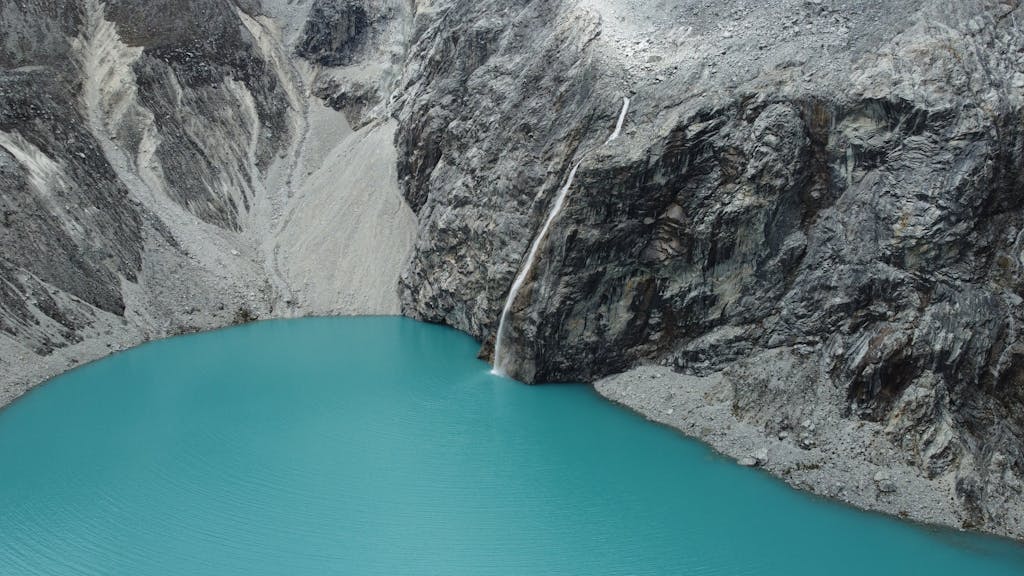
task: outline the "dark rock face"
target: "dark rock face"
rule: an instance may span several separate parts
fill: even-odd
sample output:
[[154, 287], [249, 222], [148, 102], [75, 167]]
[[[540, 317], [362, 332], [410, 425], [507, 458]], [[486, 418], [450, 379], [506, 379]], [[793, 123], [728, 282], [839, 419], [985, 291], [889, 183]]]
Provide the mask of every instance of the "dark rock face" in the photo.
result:
[[597, 21], [584, 17], [562, 30], [536, 29], [536, 22], [550, 22], [560, 11], [560, 3], [520, 2], [501, 12], [485, 3], [465, 4], [420, 23], [407, 70], [407, 88], [400, 103], [399, 174], [407, 200], [420, 217], [421, 229], [416, 254], [402, 282], [407, 311], [422, 318], [455, 326], [485, 340], [493, 336], [504, 299], [534, 230], [568, 170], [576, 151], [594, 147], [610, 134], [620, 100], [594, 88], [599, 72], [588, 54], [565, 47], [585, 44], [576, 34], [597, 34]]
[[317, 0], [312, 7], [310, 16], [306, 23], [303, 38], [296, 50], [297, 54], [309, 60], [328, 66], [335, 66], [351, 64], [368, 41], [371, 33], [371, 20], [366, 8], [360, 0]]
[[[90, 321], [91, 307], [118, 315], [125, 310], [119, 278], [134, 281], [141, 266], [141, 214], [106, 161], [78, 109], [75, 97], [78, 84], [68, 39], [80, 23], [80, 14], [72, 2], [5, 4], [0, 27], [10, 33], [0, 52], [0, 164], [0, 286], [0, 329], [11, 335], [17, 335], [41, 353], [80, 338], [75, 332]], [[58, 290], [74, 297], [73, 302], [57, 297]]]
[[[4, 217], [0, 237], [12, 264], [25, 268], [40, 278], [105, 310], [117, 313], [123, 311], [115, 273], [132, 281], [140, 265], [139, 242], [140, 216], [127, 200], [124, 188], [99, 153], [91, 135], [81, 129], [82, 120], [66, 97], [67, 85], [40, 72], [27, 72], [6, 78], [7, 96], [0, 109], [0, 130], [17, 124], [20, 138], [10, 137], [0, 157]], [[48, 178], [58, 198], [46, 198], [32, 188], [38, 181], [41, 186]], [[18, 163], [15, 153], [39, 155], [38, 162]], [[43, 157], [78, 158], [63, 165], [49, 165]], [[47, 266], [49, 260], [60, 268], [54, 269]]]
[[321, 72], [311, 87], [312, 92], [328, 106], [345, 114], [350, 125], [357, 130], [373, 121], [388, 116], [383, 108], [394, 91], [405, 59], [408, 29], [412, 18], [413, 5], [403, 0], [315, 0], [311, 6], [295, 51], [296, 55], [317, 66]]
[[[955, 473], [966, 524], [1001, 526], [1001, 502], [1018, 497], [1024, 462], [1022, 351], [1024, 232], [1022, 111], [1024, 63], [1016, 50], [1024, 44], [1018, 4], [919, 4], [906, 20], [855, 38], [849, 30], [868, 29], [885, 7], [867, 7], [843, 26], [851, 35], [841, 53], [858, 55], [852, 62], [825, 51], [792, 55], [792, 44], [756, 41], [760, 54], [735, 64], [739, 78], [706, 71], [745, 47], [728, 32], [713, 40], [730, 46], [698, 63], [661, 63], [665, 79], [611, 73], [592, 13], [561, 3], [523, 1], [503, 11], [484, 3], [456, 3], [418, 28], [401, 104], [400, 169], [407, 198], [421, 219], [417, 253], [402, 283], [407, 313], [467, 331], [491, 345], [505, 296], [523, 256], [574, 160], [583, 160], [568, 201], [513, 309], [510, 337], [515, 376], [528, 381], [593, 380], [643, 362], [666, 363], [696, 375], [719, 371], [770, 351], [793, 351], [810, 367], [781, 385], [784, 405], [801, 406], [834, 399], [842, 415], [886, 424], [889, 437], [930, 477]], [[771, 400], [738, 384], [738, 414], [771, 427]], [[624, 141], [600, 146], [612, 128], [623, 84], [636, 94]], [[841, 18], [813, 8], [800, 31]]]
[[[252, 97], [260, 127], [256, 167], [265, 171], [271, 158], [290, 136], [285, 114], [289, 104], [280, 83], [279, 74], [260, 53], [256, 41], [240, 22], [236, 10], [256, 11], [254, 2], [235, 4], [222, 0], [206, 0], [183, 3], [176, 0], [162, 0], [157, 2], [124, 1], [111, 3], [106, 14], [117, 26], [118, 32], [125, 44], [143, 48], [142, 56], [132, 65], [139, 88], [138, 102], [151, 112], [161, 139], [156, 152], [170, 186], [168, 193], [180, 204], [207, 222], [236, 230], [240, 230], [239, 217], [250, 209], [254, 192], [245, 181], [232, 182], [232, 186], [242, 191], [241, 202], [220, 190], [217, 180], [223, 158], [207, 153], [213, 144], [196, 129], [197, 124], [227, 124], [225, 131], [239, 130], [229, 124], [242, 124], [241, 119], [229, 116], [226, 109], [239, 106], [225, 90], [225, 81], [240, 82]], [[240, 175], [247, 172], [247, 157], [241, 155], [231, 159]], [[229, 136], [244, 143], [247, 134], [236, 132]], [[130, 143], [138, 139], [129, 133], [123, 135]]]

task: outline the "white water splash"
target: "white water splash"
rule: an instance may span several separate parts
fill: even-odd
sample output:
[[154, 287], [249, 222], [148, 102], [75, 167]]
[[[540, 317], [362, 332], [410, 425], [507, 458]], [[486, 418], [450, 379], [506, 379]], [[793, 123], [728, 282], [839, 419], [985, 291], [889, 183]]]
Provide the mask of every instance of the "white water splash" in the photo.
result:
[[[505, 346], [506, 324], [515, 301], [528, 276], [532, 270], [541, 246], [547, 236], [552, 225], [563, 209], [570, 189], [573, 183], [578, 169], [582, 162], [582, 157], [572, 168], [565, 183], [558, 193], [555, 201], [543, 225], [531, 245], [524, 263], [513, 283], [502, 311], [496, 336], [494, 354], [494, 365], [491, 373], [500, 376], [507, 376], [507, 370], [508, 360], [503, 353]], [[621, 132], [630, 103], [629, 98], [623, 98], [623, 107], [612, 135], [606, 140], [606, 144], [618, 138]]]
[[621, 133], [630, 104], [630, 99], [627, 97], [623, 97], [623, 106], [615, 128], [612, 134], [605, 143], [609, 143], [618, 138]]

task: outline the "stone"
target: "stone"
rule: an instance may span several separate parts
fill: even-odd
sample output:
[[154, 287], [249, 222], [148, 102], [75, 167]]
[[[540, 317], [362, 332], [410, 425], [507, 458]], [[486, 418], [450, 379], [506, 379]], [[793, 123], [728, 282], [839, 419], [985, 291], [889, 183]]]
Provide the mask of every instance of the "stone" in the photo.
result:
[[880, 470], [874, 475], [873, 479], [879, 492], [884, 493], [894, 493], [897, 489], [896, 485], [893, 481], [889, 472], [884, 470]]

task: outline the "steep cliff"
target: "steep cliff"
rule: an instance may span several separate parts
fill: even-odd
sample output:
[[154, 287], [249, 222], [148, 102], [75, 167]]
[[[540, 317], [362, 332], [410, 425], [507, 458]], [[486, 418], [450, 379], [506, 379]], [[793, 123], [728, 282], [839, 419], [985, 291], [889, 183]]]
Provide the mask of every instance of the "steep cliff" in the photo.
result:
[[[1017, 327], [1023, 318], [1022, 105], [1024, 65], [1019, 3], [878, 2], [686, 3], [668, 7], [609, 0], [597, 2], [456, 3], [420, 19], [401, 98], [399, 144], [404, 193], [421, 220], [414, 260], [402, 280], [404, 309], [413, 316], [457, 326], [490, 345], [513, 277], [572, 165], [581, 162], [568, 197], [509, 316], [507, 337], [513, 375], [527, 381], [592, 380], [644, 363], [666, 364], [684, 375], [725, 377], [731, 417], [804, 450], [833, 451], [836, 460], [861, 460], [873, 470], [910, 464], [912, 475], [953, 509], [941, 520], [1023, 535], [1021, 477], [1024, 472], [1024, 345]], [[852, 501], [895, 512], [897, 498], [870, 481], [848, 488]], [[633, 99], [623, 137], [606, 145], [622, 95]], [[606, 394], [650, 412], [668, 406], [635, 398], [607, 383]], [[830, 432], [848, 422], [869, 430], [853, 445]], [[829, 493], [827, 473], [815, 488]]]
[[[796, 485], [891, 513], [1024, 537], [1024, 343], [1017, 327], [1024, 318], [1024, 213], [1022, 209], [1024, 42], [1019, 1], [970, 0], [640, 2], [636, 0], [199, 0], [48, 0], [28, 3], [0, 0], [0, 353], [2, 401], [66, 367], [146, 339], [265, 315], [398, 313], [450, 325], [478, 337], [488, 358], [507, 302], [502, 354], [512, 375], [525, 381], [598, 380], [600, 392], [738, 456], [748, 456]], [[611, 140], [625, 97], [630, 99], [622, 132]], [[507, 304], [510, 288], [522, 270], [521, 288]], [[525, 256], [534, 243], [536, 258], [524, 271]], [[551, 214], [561, 189], [565, 207]]]

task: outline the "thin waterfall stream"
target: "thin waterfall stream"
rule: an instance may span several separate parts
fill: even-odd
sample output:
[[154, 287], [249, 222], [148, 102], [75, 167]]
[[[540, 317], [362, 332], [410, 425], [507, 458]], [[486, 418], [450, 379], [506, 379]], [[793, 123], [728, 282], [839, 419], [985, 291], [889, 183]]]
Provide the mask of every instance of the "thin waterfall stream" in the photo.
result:
[[[514, 303], [533, 268], [541, 246], [548, 234], [552, 225], [563, 209], [578, 169], [583, 160], [590, 151], [588, 151], [575, 163], [570, 171], [565, 183], [559, 191], [544, 223], [531, 245], [524, 262], [512, 285], [501, 314], [495, 342], [492, 373], [503, 376], [507, 376], [508, 360], [505, 350], [506, 327]], [[610, 143], [619, 137], [630, 105], [629, 97], [623, 97], [623, 105], [614, 130], [604, 144]]]

